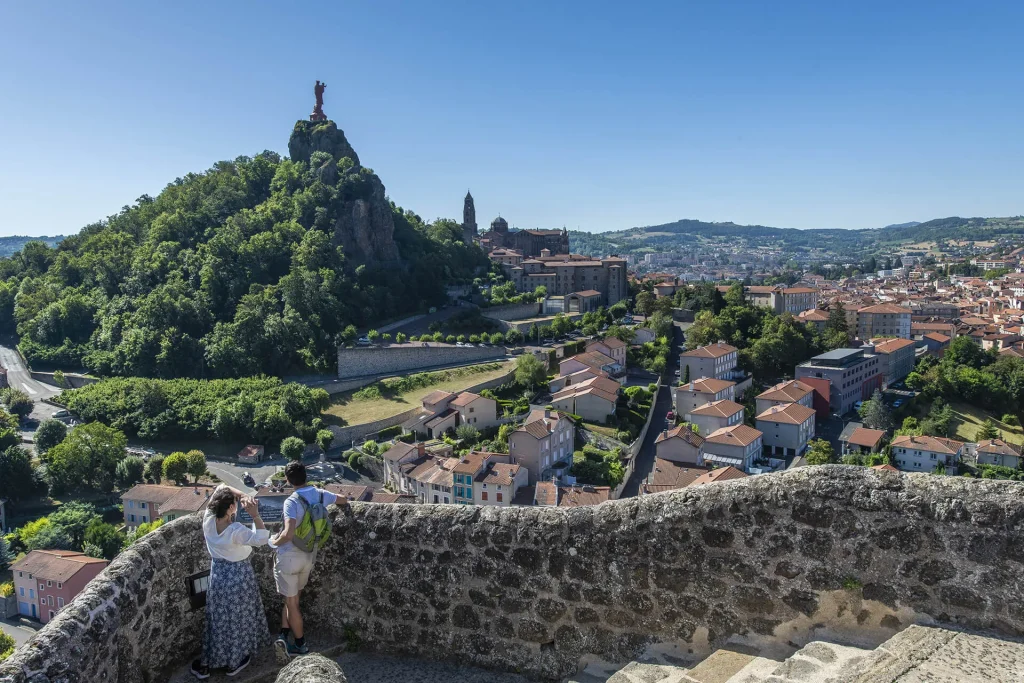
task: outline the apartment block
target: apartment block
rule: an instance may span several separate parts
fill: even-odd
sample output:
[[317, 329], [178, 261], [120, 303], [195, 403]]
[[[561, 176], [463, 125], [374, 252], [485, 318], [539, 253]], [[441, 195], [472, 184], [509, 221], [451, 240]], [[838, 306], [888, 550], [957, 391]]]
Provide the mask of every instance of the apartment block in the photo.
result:
[[688, 376], [691, 381], [702, 378], [731, 379], [735, 373], [738, 361], [738, 349], [721, 341], [716, 343], [691, 350], [682, 353], [680, 359], [680, 373], [683, 378]]
[[724, 380], [705, 378], [704, 379], [692, 380], [687, 384], [680, 385], [675, 391], [675, 413], [683, 415], [707, 403], [724, 400], [735, 401], [735, 382]]
[[548, 471], [557, 463], [571, 461], [574, 445], [575, 430], [572, 420], [565, 414], [555, 410], [546, 410], [534, 409], [528, 416], [523, 425], [513, 432], [509, 437], [509, 452], [515, 462], [525, 467], [529, 474], [529, 482], [532, 486], [539, 481], [548, 479]]
[[912, 310], [898, 305], [885, 303], [865, 307], [857, 310], [857, 337], [862, 340], [866, 340], [876, 337], [894, 337], [906, 339], [911, 338], [911, 324]]
[[811, 378], [822, 378], [830, 380], [830, 392], [829, 401], [832, 410], [840, 415], [853, 409], [856, 402], [870, 398], [875, 389], [881, 388], [886, 368], [882, 364], [880, 357], [872, 352], [874, 348], [869, 346], [857, 349], [837, 349], [815, 357], [796, 366], [796, 379]]
[[781, 456], [799, 456], [805, 451], [808, 443], [815, 435], [815, 411], [809, 407], [795, 402], [781, 405], [776, 405], [757, 415], [756, 426], [763, 434], [762, 443], [767, 454]]
[[881, 358], [885, 374], [884, 382], [886, 386], [899, 382], [913, 370], [916, 360], [916, 343], [910, 339], [895, 338], [891, 339], [878, 340], [874, 345], [875, 352]]

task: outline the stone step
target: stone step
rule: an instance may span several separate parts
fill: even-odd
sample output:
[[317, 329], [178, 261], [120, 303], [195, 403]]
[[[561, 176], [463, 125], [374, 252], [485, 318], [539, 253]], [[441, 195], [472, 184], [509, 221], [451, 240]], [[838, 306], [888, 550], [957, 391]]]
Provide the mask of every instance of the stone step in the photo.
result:
[[776, 667], [771, 673], [760, 680], [764, 683], [824, 683], [844, 680], [847, 671], [855, 670], [872, 655], [872, 651], [860, 648], [821, 641], [813, 641], [808, 643]]
[[855, 669], [844, 672], [843, 683], [1013, 683], [1024, 681], [1024, 641], [995, 634], [962, 632], [943, 628], [914, 625], [895, 635], [880, 646]]
[[684, 667], [652, 662], [630, 662], [624, 666], [617, 665], [602, 661], [591, 661], [583, 670], [567, 679], [564, 683], [683, 683], [688, 680], [684, 677], [688, 670]]
[[750, 665], [752, 671], [763, 665], [762, 658], [749, 652], [745, 652], [738, 648], [728, 646], [714, 652], [698, 664], [690, 669], [682, 680], [688, 683], [729, 683]]
[[727, 683], [763, 683], [776, 669], [780, 665], [780, 661], [763, 657], [756, 657], [729, 679]]

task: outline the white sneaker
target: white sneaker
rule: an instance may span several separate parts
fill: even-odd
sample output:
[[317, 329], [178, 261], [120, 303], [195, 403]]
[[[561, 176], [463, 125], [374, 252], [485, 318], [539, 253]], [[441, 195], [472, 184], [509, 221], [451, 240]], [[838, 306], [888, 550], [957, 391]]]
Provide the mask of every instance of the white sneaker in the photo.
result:
[[280, 635], [274, 643], [275, 657], [277, 662], [282, 665], [287, 664], [290, 660], [288, 652], [288, 644], [286, 639]]

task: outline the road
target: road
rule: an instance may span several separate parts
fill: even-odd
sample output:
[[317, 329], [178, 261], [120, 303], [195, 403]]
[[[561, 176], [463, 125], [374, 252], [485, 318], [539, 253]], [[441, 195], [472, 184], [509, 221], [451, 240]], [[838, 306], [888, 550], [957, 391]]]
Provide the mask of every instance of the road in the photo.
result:
[[9, 635], [13, 638], [17, 647], [19, 647], [30, 639], [37, 632], [33, 629], [22, 625], [18, 622], [14, 620], [8, 620], [0, 619], [0, 630]]
[[634, 463], [633, 472], [621, 494], [621, 498], [637, 496], [642, 482], [653, 469], [655, 457], [655, 439], [665, 429], [667, 413], [673, 408], [673, 386], [675, 382], [674, 370], [678, 367], [680, 350], [679, 345], [683, 337], [682, 331], [674, 324], [672, 345], [665, 373], [669, 379], [660, 388], [654, 404], [654, 414], [643, 443]]
[[[262, 483], [274, 474], [279, 466], [285, 466], [288, 461], [282, 458], [264, 462], [257, 466], [243, 465], [220, 461], [207, 461], [207, 469], [226, 484], [247, 493], [255, 489], [244, 484], [241, 477], [248, 471], [257, 483]], [[321, 462], [315, 457], [305, 459], [308, 478], [313, 481], [340, 478], [337, 483], [367, 485], [380, 488], [381, 484], [357, 472], [340, 462]]]
[[25, 365], [16, 349], [5, 345], [0, 345], [0, 366], [4, 367], [7, 371], [8, 382], [11, 387], [24, 391], [32, 400], [37, 402], [45, 398], [49, 398], [59, 393], [61, 389], [56, 386], [37, 381], [31, 377], [31, 373]]

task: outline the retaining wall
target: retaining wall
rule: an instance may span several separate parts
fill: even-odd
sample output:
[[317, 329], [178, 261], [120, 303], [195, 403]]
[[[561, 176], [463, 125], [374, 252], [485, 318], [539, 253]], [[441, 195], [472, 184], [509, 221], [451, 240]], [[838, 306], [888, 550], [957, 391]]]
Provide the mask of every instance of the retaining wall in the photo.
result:
[[[66, 385], [70, 388], [79, 388], [99, 381], [99, 378], [73, 373], [64, 373]], [[30, 371], [31, 377], [37, 381], [43, 382], [54, 386], [58, 386], [54, 378], [54, 373], [50, 372]]]
[[[993, 628], [1017, 637], [1024, 633], [1024, 483], [887, 472], [829, 464], [579, 508], [353, 504], [343, 509], [331, 508], [334, 529], [314, 568], [303, 606], [307, 629], [321, 637], [377, 650], [426, 658], [443, 658], [555, 680], [574, 671], [583, 655], [593, 653], [614, 661], [633, 659], [648, 646], [699, 656], [732, 639], [804, 644], [820, 632], [866, 645], [877, 644], [911, 623], [945, 622], [972, 629]], [[70, 680], [133, 683], [166, 680], [166, 666], [186, 664], [200, 647], [203, 612], [190, 609], [185, 577], [208, 564], [197, 514], [164, 525], [121, 555], [29, 643], [0, 666], [3, 683], [53, 683]], [[281, 605], [274, 589], [270, 549], [259, 548], [252, 559], [272, 628]]]
[[435, 367], [449, 365], [463, 365], [505, 357], [506, 351], [504, 347], [458, 346], [431, 342], [425, 347], [419, 342], [406, 344], [374, 347], [338, 348], [338, 378], [342, 380], [416, 372]]
[[511, 321], [538, 317], [542, 315], [542, 302], [533, 302], [535, 303], [514, 304], [485, 308], [481, 308], [480, 312], [483, 317], [494, 320], [503, 321]]

